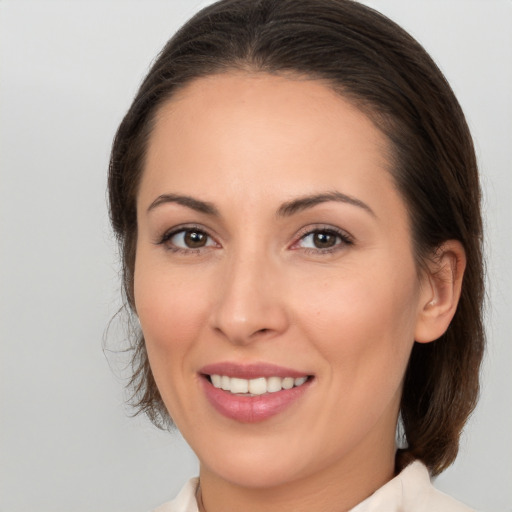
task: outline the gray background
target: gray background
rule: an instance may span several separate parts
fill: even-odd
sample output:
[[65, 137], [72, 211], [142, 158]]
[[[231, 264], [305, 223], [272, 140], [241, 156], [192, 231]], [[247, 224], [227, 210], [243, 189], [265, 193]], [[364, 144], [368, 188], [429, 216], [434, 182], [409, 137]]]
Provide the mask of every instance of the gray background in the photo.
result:
[[[0, 454], [0, 511], [144, 511], [170, 498], [197, 469], [194, 457], [177, 434], [160, 433], [141, 418], [129, 419], [123, 403], [122, 356], [113, 354], [109, 366], [101, 350], [105, 328], [119, 306], [118, 267], [106, 210], [105, 187], [109, 147], [114, 133], [153, 57], [173, 32], [206, 1], [54, 1], [0, 0]], [[512, 2], [508, 0], [376, 0], [369, 3], [400, 23], [424, 44], [446, 74], [466, 112], [475, 140], [482, 171], [488, 239], [489, 308], [488, 319], [489, 349], [484, 367], [482, 399], [466, 430], [458, 462], [437, 480], [437, 486], [482, 511], [512, 512], [512, 347], [509, 339], [512, 326], [511, 234], [512, 230]], [[123, 335], [114, 321], [108, 343], [115, 348]]]

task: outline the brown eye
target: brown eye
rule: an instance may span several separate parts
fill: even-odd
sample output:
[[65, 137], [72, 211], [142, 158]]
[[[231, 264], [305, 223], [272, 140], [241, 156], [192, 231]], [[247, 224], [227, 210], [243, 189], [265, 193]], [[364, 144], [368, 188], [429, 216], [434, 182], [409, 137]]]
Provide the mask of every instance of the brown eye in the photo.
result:
[[336, 234], [328, 232], [317, 232], [313, 234], [313, 244], [316, 248], [321, 249], [330, 248], [336, 245], [337, 239], [340, 237]]
[[343, 232], [332, 229], [313, 229], [301, 237], [294, 247], [316, 252], [320, 254], [323, 252], [328, 253], [338, 249], [342, 249], [354, 243], [348, 235]]
[[161, 243], [166, 245], [170, 249], [179, 251], [196, 250], [217, 245], [215, 241], [205, 232], [199, 229], [191, 228], [184, 228], [167, 235], [162, 239]]
[[185, 231], [183, 239], [185, 244], [188, 248], [198, 248], [203, 247], [206, 245], [208, 237], [205, 233], [198, 231], [189, 230]]

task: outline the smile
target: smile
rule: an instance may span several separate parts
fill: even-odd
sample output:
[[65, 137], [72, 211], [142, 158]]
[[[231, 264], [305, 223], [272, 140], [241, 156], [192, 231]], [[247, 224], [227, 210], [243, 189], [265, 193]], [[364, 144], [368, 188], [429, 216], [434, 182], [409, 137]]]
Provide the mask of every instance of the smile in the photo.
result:
[[269, 393], [275, 393], [284, 390], [288, 390], [303, 385], [309, 377], [305, 376], [296, 378], [290, 377], [284, 377], [272, 376], [266, 378], [262, 377], [251, 379], [246, 379], [222, 375], [214, 374], [210, 376], [210, 380], [214, 387], [235, 394], [243, 394], [251, 396], [257, 396]]
[[279, 414], [299, 401], [307, 392], [314, 380], [314, 376], [295, 370], [264, 363], [260, 364], [242, 365], [234, 363], [220, 363], [203, 367], [200, 372], [202, 388], [207, 399], [216, 412], [229, 419], [244, 423], [250, 423], [261, 422]]

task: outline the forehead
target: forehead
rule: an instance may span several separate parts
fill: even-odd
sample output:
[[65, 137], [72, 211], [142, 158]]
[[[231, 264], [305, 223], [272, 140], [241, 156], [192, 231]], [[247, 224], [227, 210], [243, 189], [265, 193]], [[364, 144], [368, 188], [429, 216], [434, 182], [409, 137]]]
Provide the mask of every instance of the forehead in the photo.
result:
[[294, 78], [258, 73], [233, 72], [197, 79], [183, 88], [158, 111], [149, 143], [141, 189], [143, 194], [157, 195], [167, 188], [189, 193], [191, 187], [201, 194], [213, 194], [222, 184], [225, 193], [245, 194], [247, 198], [260, 192], [293, 196], [311, 192], [342, 188], [353, 195], [364, 195], [372, 187], [376, 193], [384, 186], [394, 187], [389, 170], [389, 144], [387, 139], [365, 114], [322, 81], [303, 78]]
[[292, 75], [273, 75], [262, 72], [233, 71], [228, 73], [217, 74], [196, 79], [179, 90], [158, 110], [155, 120], [157, 128], [171, 130], [171, 123], [179, 127], [182, 134], [185, 128], [202, 123], [215, 123], [216, 131], [233, 123], [237, 123], [239, 128], [247, 130], [249, 126], [255, 131], [261, 128], [268, 130], [274, 127], [286, 130], [276, 142], [283, 142], [293, 127], [297, 128], [293, 134], [296, 141], [312, 135], [334, 141], [343, 131], [344, 125], [350, 124], [355, 135], [364, 130], [364, 139], [369, 144], [377, 144], [382, 151], [388, 150], [388, 140], [372, 121], [346, 97], [337, 92], [324, 80]]

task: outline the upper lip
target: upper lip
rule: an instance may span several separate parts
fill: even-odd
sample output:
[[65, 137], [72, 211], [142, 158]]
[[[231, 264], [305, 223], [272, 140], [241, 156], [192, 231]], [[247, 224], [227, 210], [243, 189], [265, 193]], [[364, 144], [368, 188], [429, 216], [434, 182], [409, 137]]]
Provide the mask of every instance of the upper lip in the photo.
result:
[[261, 377], [271, 377], [275, 376], [283, 378], [288, 377], [298, 378], [310, 375], [308, 372], [306, 372], [269, 363], [259, 362], [246, 364], [226, 361], [217, 363], [208, 364], [200, 369], [199, 373], [206, 375], [223, 375], [231, 377], [246, 379], [251, 379]]

